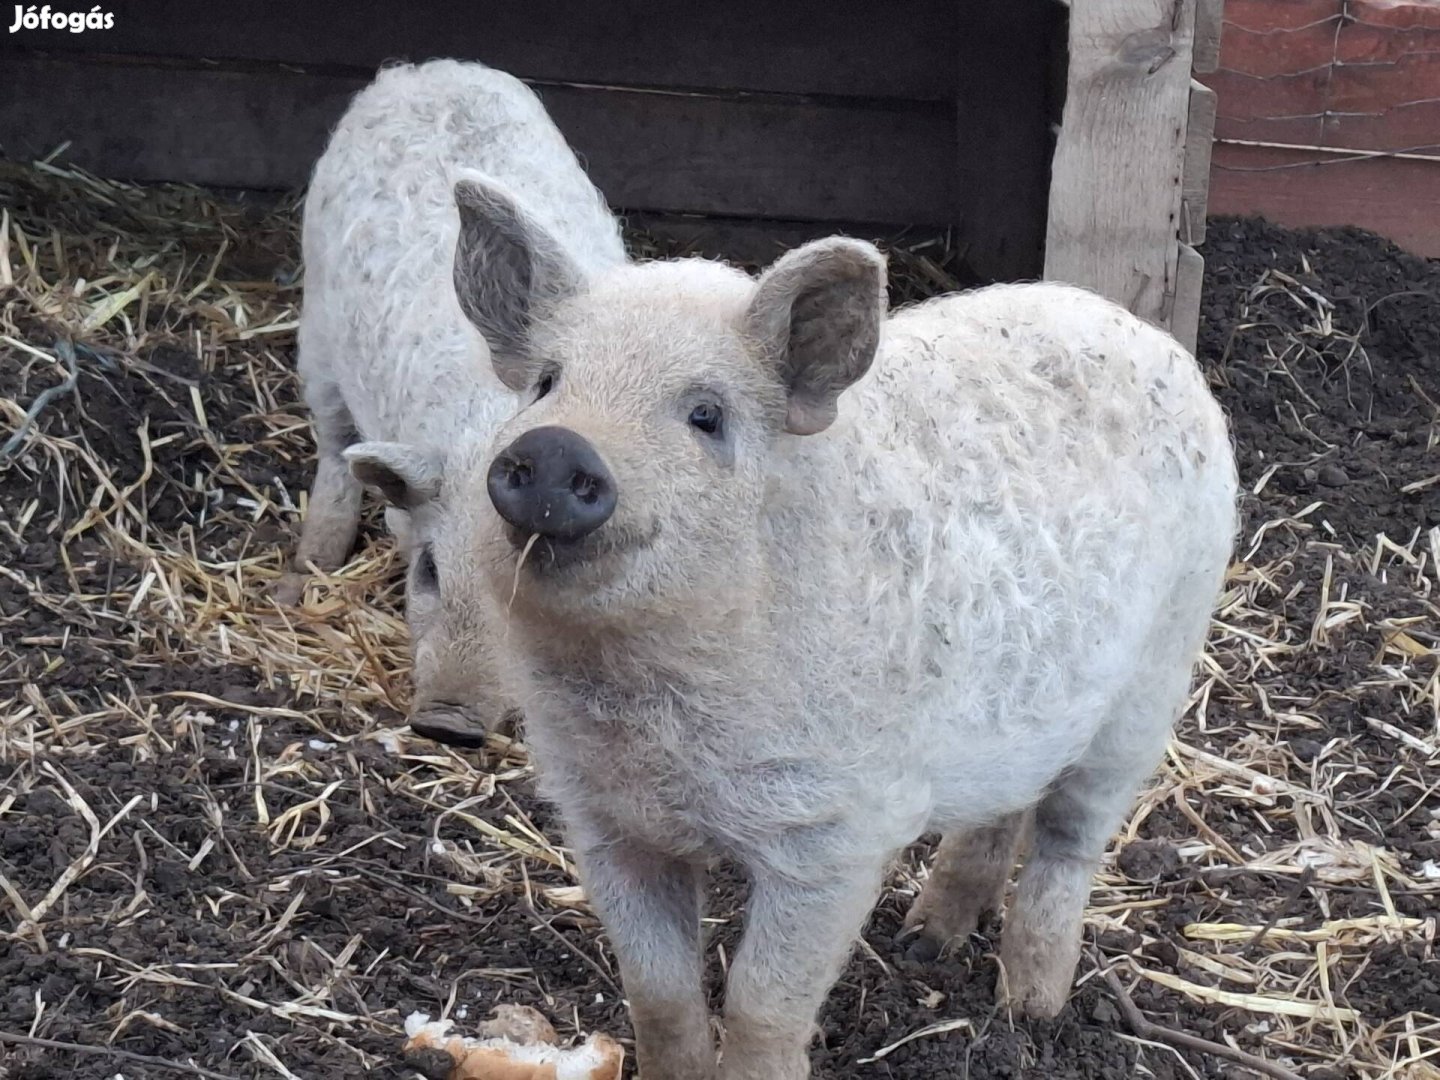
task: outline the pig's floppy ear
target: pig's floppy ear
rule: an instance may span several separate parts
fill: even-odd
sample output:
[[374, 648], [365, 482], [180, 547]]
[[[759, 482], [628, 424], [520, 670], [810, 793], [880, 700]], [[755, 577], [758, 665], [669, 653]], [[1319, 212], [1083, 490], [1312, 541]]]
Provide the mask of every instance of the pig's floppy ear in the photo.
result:
[[416, 447], [403, 444], [383, 442], [363, 442], [348, 447], [343, 452], [353, 475], [364, 484], [378, 490], [391, 505], [409, 511], [436, 497], [440, 490], [442, 467], [437, 459]]
[[884, 258], [872, 244], [838, 237], [811, 242], [784, 255], [762, 274], [746, 317], [748, 332], [774, 367], [787, 391], [786, 431], [804, 436], [822, 431], [835, 420], [839, 395], [868, 371], [875, 355], [886, 304], [886, 271]]
[[580, 282], [580, 272], [548, 231], [534, 223], [507, 192], [490, 182], [464, 178], [456, 183], [453, 191], [461, 220], [453, 267], [453, 282], [462, 310], [489, 343], [496, 374], [511, 389], [524, 389], [529, 379], [524, 363], [525, 339], [536, 308], [575, 292]]

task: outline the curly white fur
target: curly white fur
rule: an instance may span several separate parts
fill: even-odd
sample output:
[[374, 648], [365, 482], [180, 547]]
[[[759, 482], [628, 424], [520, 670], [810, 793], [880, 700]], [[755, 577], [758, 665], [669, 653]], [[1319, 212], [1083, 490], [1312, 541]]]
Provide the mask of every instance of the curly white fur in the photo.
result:
[[[618, 223], [533, 92], [512, 76], [477, 63], [441, 61], [387, 68], [352, 101], [316, 166], [304, 207], [305, 295], [299, 335], [299, 367], [318, 434], [320, 463], [296, 563], [300, 572], [311, 562], [333, 570], [353, 543], [360, 489], [339, 455], [355, 441], [404, 442], [441, 462], [462, 431], [486, 436], [516, 409], [516, 396], [495, 377], [484, 341], [461, 312], [451, 279], [459, 222], [453, 191], [457, 180], [469, 177], [501, 184], [587, 276], [625, 261]], [[488, 722], [497, 706], [483, 640], [483, 621], [462, 589], [445, 599], [417, 581], [412, 565], [409, 612], [415, 651], [416, 708], [441, 708]], [[411, 531], [405, 512], [390, 512], [386, 518], [406, 541]], [[445, 618], [442, 607], [469, 602], [464, 618]], [[299, 592], [296, 574], [285, 585], [293, 597]]]
[[316, 166], [305, 205], [302, 239], [306, 277], [300, 348], [301, 373], [308, 383], [340, 383], [359, 431], [369, 440], [417, 442], [445, 448], [462, 427], [495, 423], [512, 411], [512, 399], [491, 371], [483, 342], [461, 312], [451, 282], [458, 222], [453, 191], [456, 180], [477, 175], [502, 183], [587, 274], [624, 261], [619, 225], [535, 94], [515, 77], [480, 64], [443, 60], [385, 69], [350, 105]]

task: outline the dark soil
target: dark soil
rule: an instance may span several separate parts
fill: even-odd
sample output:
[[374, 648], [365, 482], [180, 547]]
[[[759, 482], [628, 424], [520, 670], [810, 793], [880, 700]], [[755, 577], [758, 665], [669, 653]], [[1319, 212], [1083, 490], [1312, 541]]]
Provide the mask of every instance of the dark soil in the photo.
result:
[[[1364, 549], [1380, 531], [1399, 543], [1440, 522], [1440, 484], [1407, 493], [1402, 488], [1437, 474], [1435, 435], [1440, 405], [1440, 263], [1415, 257], [1356, 229], [1298, 234], [1258, 222], [1221, 220], [1208, 231], [1205, 252], [1207, 263], [1199, 353], [1209, 366], [1216, 392], [1230, 417], [1240, 454], [1242, 485], [1251, 489], [1269, 468], [1279, 466], [1252, 515], [1298, 510], [1319, 499], [1330, 535]], [[1256, 289], [1270, 270], [1292, 280], [1271, 279], [1268, 289]], [[1327, 336], [1316, 330], [1327, 316], [1335, 329]]]
[[[408, 794], [399, 774], [416, 766], [361, 738], [335, 746], [305, 720], [253, 711], [308, 707], [255, 668], [192, 666], [179, 634], [169, 663], [137, 648], [134, 619], [93, 620], [84, 604], [41, 600], [14, 578], [0, 575], [0, 697], [22, 702], [30, 686], [62, 716], [131, 702], [136, 712], [105, 741], [53, 760], [0, 758], [0, 873], [33, 904], [83, 851], [91, 830], [54, 778], [62, 774], [103, 824], [138, 794], [143, 808], [104, 836], [95, 862], [44, 922], [46, 947], [0, 936], [0, 1030], [199, 1064], [232, 1078], [277, 1076], [256, 1054], [257, 1041], [302, 1080], [414, 1076], [400, 1064], [398, 1026], [412, 1009], [437, 1014], [451, 997], [476, 1020], [499, 1000], [536, 1005], [562, 1028], [629, 1032], [611, 958], [587, 916], [527, 903], [529, 883], [516, 876], [462, 899], [430, 852], [437, 811]], [[1318, 580], [1328, 549], [1372, 550], [1377, 532], [1400, 544], [1440, 522], [1440, 485], [1401, 491], [1440, 471], [1434, 444], [1440, 388], [1440, 268], [1355, 231], [1297, 234], [1249, 221], [1212, 224], [1200, 350], [1216, 392], [1232, 419], [1246, 492], [1278, 465], [1259, 495], [1246, 495], [1243, 546], [1261, 525], [1321, 501], [1306, 530], [1274, 529], [1256, 560], [1288, 553], [1296, 580]], [[1136, 1044], [1102, 980], [1087, 978], [1054, 1023], [1013, 1022], [994, 1007], [996, 937], [981, 936], [932, 964], [913, 963], [896, 939], [904, 901], [887, 895], [825, 1008], [813, 1061], [819, 1080], [909, 1080], [1240, 1076], [1233, 1065], [1209, 1055]], [[189, 388], [197, 386], [211, 425], [256, 445], [228, 466], [242, 484], [298, 492], [309, 478], [308, 460], [274, 460], [235, 391], [243, 365], [206, 371], [180, 345], [139, 358], [81, 357], [81, 394], [58, 401], [42, 421], [52, 435], [82, 431], [125, 483], [145, 466], [136, 431], [144, 420], [155, 444], [148, 516], [218, 559], [273, 545], [283, 537], [244, 529], [194, 489], [195, 470], [215, 468], [214, 449], [197, 429]], [[1149, 967], [1205, 981], [1179, 957], [1180, 926], [1201, 916], [1237, 922], [1375, 914], [1367, 893], [1328, 890], [1328, 914], [1290, 879], [1206, 874], [1176, 858], [1170, 842], [1194, 836], [1194, 826], [1166, 804], [1147, 819], [1144, 844], [1120, 855], [1119, 871], [1168, 901], [1091, 943], [1106, 955], [1138, 954]], [[1357, 641], [1283, 672], [1258, 674], [1276, 693], [1333, 686], [1337, 693], [1291, 748], [1299, 761], [1323, 760], [1335, 737], [1384, 762], [1397, 752], [1363, 720], [1377, 715], [1423, 738], [1423, 717], [1407, 715], [1391, 685], [1342, 694], [1374, 663], [1374, 641]], [[146, 572], [88, 536], [68, 544], [33, 532], [2, 561], [51, 596], [111, 592]], [[253, 756], [297, 762], [295, 776], [344, 778], [313, 846], [277, 848], [257, 818]], [[1399, 944], [1376, 950], [1336, 999], [1371, 1016], [1440, 1012], [1434, 958]], [[1373, 796], [1374, 774], [1339, 780], [1334, 796], [1390, 850], [1409, 860], [1440, 859], [1423, 813], [1401, 818], [1415, 795]], [[29, 1047], [0, 1048], [0, 1078], [173, 1078], [157, 1065]], [[1252, 1014], [1199, 1004], [1141, 982], [1134, 1000], [1154, 1021], [1257, 1050]], [[1333, 579], [1386, 616], [1433, 615], [1412, 593], [1342, 559]], [[0, 471], [0, 500], [9, 508], [40, 499], [39, 516], [75, 522], [85, 510], [56, 485], [14, 469]], [[552, 836], [559, 829], [522, 780], [468, 812], [498, 824], [518, 810]], [[716, 945], [733, 955], [744, 885], [722, 875], [712, 900]], [[1196, 744], [1219, 753], [1227, 734], [1266, 729], [1260, 719], [1218, 699]], [[235, 708], [207, 707], [181, 722], [143, 705], [174, 689], [207, 694]], [[1268, 835], [1238, 817], [1215, 824], [1228, 841], [1263, 851], [1293, 837], [1278, 817]], [[325, 985], [319, 1005], [366, 1021], [347, 1025], [318, 1015], [300, 1023], [255, 1004], [301, 1001]], [[15, 354], [5, 354], [0, 394], [27, 403], [43, 385]], [[272, 818], [315, 792], [281, 773], [263, 782]], [[1328, 300], [1340, 336], [1305, 335], [1304, 286]], [[1272, 603], [1288, 623], [1307, 628], [1317, 611], [1315, 592], [1282, 593]], [[867, 1065], [858, 1061], [934, 1022], [965, 1016], [973, 1028], [918, 1039]], [[1393, 890], [1401, 914], [1433, 915], [1433, 900]], [[1294, 279], [1285, 291], [1251, 295], [1270, 269]], [[477, 834], [450, 816], [437, 835], [464, 844]], [[34, 323], [34, 340], [53, 340], [53, 328]], [[5, 931], [19, 920], [1, 898]]]

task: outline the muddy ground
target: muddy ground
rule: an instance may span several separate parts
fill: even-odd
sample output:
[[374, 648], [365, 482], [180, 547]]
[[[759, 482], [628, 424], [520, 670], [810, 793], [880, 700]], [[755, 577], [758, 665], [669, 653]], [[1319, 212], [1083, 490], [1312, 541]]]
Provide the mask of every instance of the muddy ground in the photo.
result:
[[[59, 340], [74, 335], [77, 388], [50, 400], [0, 482], [0, 1032], [67, 1045], [0, 1045], [4, 1080], [179, 1076], [161, 1060], [231, 1077], [416, 1076], [399, 1057], [402, 1019], [413, 1010], [476, 1021], [500, 1000], [536, 1005], [562, 1030], [629, 1034], [613, 961], [595, 922], [576, 899], [557, 821], [534, 797], [521, 748], [451, 752], [407, 733], [398, 569], [372, 515], [357, 562], [292, 618], [261, 598], [310, 476], [308, 434], [291, 375], [296, 248], [289, 212], [105, 190], [114, 207], [53, 181], [10, 175], [0, 192], [17, 230], [0, 254], [14, 268], [0, 289], [0, 439], [68, 368]], [[1440, 504], [1440, 268], [1357, 232], [1298, 234], [1256, 223], [1215, 221], [1210, 235], [1200, 354], [1233, 423], [1246, 499], [1238, 564], [1174, 749], [1097, 880], [1079, 989], [1054, 1023], [1016, 1021], [994, 1007], [996, 934], [981, 935], [934, 963], [916, 963], [894, 936], [920, 873], [921, 844], [898, 870], [824, 1011], [814, 1057], [816, 1077], [900, 1080], [1253, 1076], [1215, 1053], [1137, 1038], [1096, 964], [1102, 957], [1151, 1022], [1278, 1060], [1300, 1076], [1426, 1077], [1440, 1019], [1440, 965], [1433, 956], [1440, 836], [1437, 814], [1436, 642]], [[722, 872], [711, 899], [713, 979], [739, 935], [743, 882]], [[148, 273], [156, 275], [104, 321], [96, 309]], [[150, 1060], [76, 1051], [73, 1044], [121, 1050]]]

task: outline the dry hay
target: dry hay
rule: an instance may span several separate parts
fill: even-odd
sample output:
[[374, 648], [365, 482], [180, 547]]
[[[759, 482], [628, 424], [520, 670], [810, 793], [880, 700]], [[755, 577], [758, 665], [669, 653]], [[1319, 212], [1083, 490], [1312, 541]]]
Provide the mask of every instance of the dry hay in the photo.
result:
[[[289, 1057], [302, 1050], [334, 1068], [380, 1068], [412, 1004], [463, 1017], [476, 984], [548, 1005], [563, 1030], [586, 1029], [562, 983], [523, 959], [548, 946], [619, 1015], [617, 979], [552, 823], [527, 796], [525, 748], [498, 737], [478, 759], [412, 737], [402, 722], [409, 682], [394, 553], [370, 518], [359, 553], [292, 614], [262, 598], [304, 505], [312, 449], [291, 363], [299, 296], [293, 203], [235, 204], [183, 187], [131, 188], [47, 164], [0, 171], [0, 412], [15, 452], [2, 464], [0, 606], [0, 940], [34, 987], [0, 1026], [13, 1035], [127, 1048], [133, 1059], [50, 1057], [113, 1074], [166, 1059], [195, 1075], [309, 1075]], [[1167, 758], [1099, 875], [1087, 920], [1094, 951], [1080, 973], [1095, 1020], [1121, 1027], [1121, 1014], [1098, 1005], [1096, 956], [1161, 1028], [1188, 1028], [1302, 1074], [1412, 1080], [1440, 1078], [1440, 1018], [1434, 1005], [1386, 1011], [1373, 987], [1380, 968], [1405, 958], [1398, 979], [1431, 982], [1440, 860], [1414, 854], [1440, 851], [1440, 686], [1436, 663], [1440, 528], [1349, 543], [1328, 526], [1324, 499], [1289, 515], [1250, 522], [1219, 607], [1193, 700]], [[1320, 348], [1361, 364], [1365, 350], [1333, 322], [1333, 303], [1279, 274], [1252, 284], [1255, 305], [1278, 290], [1302, 317], [1285, 324], [1274, 372]], [[328, 951], [313, 928], [317, 902], [349, 880], [430, 925], [417, 937], [364, 927]], [[200, 921], [221, 929], [234, 954], [179, 961], [180, 948], [149, 948], [159, 898], [179, 877]], [[937, 1023], [912, 1025], [907, 1047], [870, 1045], [888, 1064], [947, 1031], [966, 1039], [995, 1018], [956, 1016], [932, 998]], [[1157, 1075], [1214, 1074], [1214, 1055], [1168, 1048], [1132, 1034], [1141, 1068]], [[73, 1022], [42, 976], [66, 954], [104, 1006]], [[491, 933], [518, 937], [515, 964], [457, 971], [454, 940]], [[191, 1069], [173, 1047], [193, 1044], [197, 1007], [246, 1033]], [[904, 297], [949, 285], [943, 250], [895, 255]], [[27, 830], [55, 836], [44, 884], [13, 859]], [[923, 873], [913, 861], [898, 869], [881, 913], [900, 910]], [[397, 869], [396, 853], [420, 846], [425, 870]], [[192, 817], [188, 832], [162, 820], [167, 806]]]

